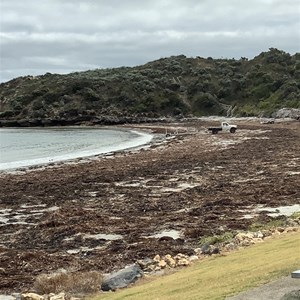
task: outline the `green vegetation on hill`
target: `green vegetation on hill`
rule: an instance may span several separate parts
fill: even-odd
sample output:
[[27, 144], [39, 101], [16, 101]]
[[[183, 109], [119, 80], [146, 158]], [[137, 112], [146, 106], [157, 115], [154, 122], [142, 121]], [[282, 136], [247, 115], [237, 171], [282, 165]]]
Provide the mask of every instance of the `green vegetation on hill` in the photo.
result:
[[5, 83], [0, 84], [0, 119], [66, 119], [81, 116], [90, 119], [101, 116], [128, 117], [136, 116], [153, 118], [165, 116], [192, 115], [196, 116], [211, 115], [257, 116], [257, 115], [270, 116], [275, 111], [283, 107], [292, 108], [300, 108], [300, 53], [292, 55], [271, 47], [268, 52], [264, 52], [252, 59], [242, 58], [238, 60], [233, 59], [191, 58], [181, 55], [164, 58], [136, 67], [123, 67], [111, 69], [99, 69], [62, 75], [48, 73], [38, 77], [29, 76], [17, 78]]

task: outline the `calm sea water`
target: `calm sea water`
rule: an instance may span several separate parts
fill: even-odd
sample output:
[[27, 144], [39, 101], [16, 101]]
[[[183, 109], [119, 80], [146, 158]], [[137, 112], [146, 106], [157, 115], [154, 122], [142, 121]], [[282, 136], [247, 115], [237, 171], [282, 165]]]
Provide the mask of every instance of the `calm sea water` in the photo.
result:
[[43, 164], [72, 159], [80, 157], [87, 157], [99, 154], [106, 153], [139, 146], [151, 142], [152, 135], [131, 130], [105, 129], [92, 128], [64, 127], [56, 128], [0, 128], [0, 170], [5, 170], [28, 166]]

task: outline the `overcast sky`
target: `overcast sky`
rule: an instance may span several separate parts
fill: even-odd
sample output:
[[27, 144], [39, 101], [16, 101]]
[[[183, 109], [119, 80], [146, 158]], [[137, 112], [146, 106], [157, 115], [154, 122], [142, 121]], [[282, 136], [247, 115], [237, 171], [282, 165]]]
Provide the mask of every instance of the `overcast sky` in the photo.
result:
[[99, 68], [139, 65], [163, 57], [182, 54], [189, 56], [235, 58], [246, 57], [251, 58], [272, 47], [291, 53], [300, 52], [300, 0], [151, 0], [13, 0], [0, 0], [0, 43], [1, 59], [0, 82], [7, 81], [18, 76], [43, 74], [47, 72], [62, 73]]

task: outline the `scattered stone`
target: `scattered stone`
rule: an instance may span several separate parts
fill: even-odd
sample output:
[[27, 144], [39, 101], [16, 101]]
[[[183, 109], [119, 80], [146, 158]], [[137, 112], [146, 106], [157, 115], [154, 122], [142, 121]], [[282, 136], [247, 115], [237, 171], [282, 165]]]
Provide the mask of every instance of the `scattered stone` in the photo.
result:
[[194, 253], [198, 256], [200, 256], [202, 253], [202, 249], [200, 248], [196, 248], [195, 250], [194, 248]]
[[177, 266], [187, 266], [191, 263], [190, 262], [188, 259], [184, 258], [180, 259], [177, 261]]
[[245, 247], [249, 246], [253, 244], [255, 244], [254, 239], [254, 234], [250, 232], [245, 232], [247, 233], [241, 232], [235, 236], [235, 240], [240, 246], [244, 246]]
[[251, 233], [247, 233], [242, 232], [238, 233], [235, 237], [235, 239], [239, 242], [243, 242], [245, 240], [249, 240], [254, 238], [254, 235]]
[[102, 283], [101, 288], [103, 291], [107, 291], [111, 290], [114, 291], [118, 289], [126, 287], [130, 284], [133, 283], [141, 277], [143, 276], [143, 272], [139, 265], [135, 264], [134, 264], [127, 267], [116, 272], [112, 273], [105, 278], [104, 279]]
[[264, 234], [260, 231], [254, 233], [254, 237], [257, 238], [263, 239], [264, 238]]
[[44, 297], [35, 293], [25, 293], [23, 294], [22, 295], [22, 299], [25, 300], [44, 300]]
[[229, 243], [224, 246], [224, 250], [227, 251], [232, 251], [238, 248], [238, 245], [235, 243], [231, 242]]
[[200, 258], [196, 255], [193, 255], [189, 257], [189, 260], [190, 262], [198, 260]]
[[211, 251], [211, 255], [214, 254], [219, 254], [220, 253], [220, 249], [217, 247], [213, 247]]
[[145, 269], [142, 271], [149, 272], [154, 272], [156, 270], [157, 266], [155, 264], [151, 264], [153, 265], [150, 265]]
[[271, 230], [263, 230], [261, 231], [264, 237], [264, 238], [272, 235], [272, 234]]
[[159, 262], [161, 259], [160, 255], [156, 255], [153, 259], [154, 262]]
[[174, 258], [176, 262], [176, 265], [179, 266], [188, 266], [190, 264], [189, 260], [189, 256], [179, 253], [180, 254], [177, 254]]
[[256, 243], [264, 242], [263, 241], [263, 239], [261, 238], [253, 238], [253, 242]]
[[297, 232], [298, 230], [298, 228], [296, 227], [289, 227], [284, 230], [285, 233], [292, 232]]
[[138, 259], [137, 264], [144, 270], [148, 268], [149, 268], [152, 264], [153, 266], [154, 260], [150, 258], [144, 258], [146, 259], [139, 260]]
[[161, 267], [157, 266], [155, 266], [154, 271], [156, 272], [161, 271]]
[[162, 259], [159, 263], [158, 266], [162, 269], [164, 269], [167, 265], [166, 261]]
[[62, 293], [57, 294], [49, 297], [49, 300], [65, 300], [65, 293], [62, 292]]
[[176, 262], [172, 257], [170, 254], [166, 254], [168, 255], [165, 255], [164, 259], [168, 265], [169, 267], [174, 268], [176, 267]]

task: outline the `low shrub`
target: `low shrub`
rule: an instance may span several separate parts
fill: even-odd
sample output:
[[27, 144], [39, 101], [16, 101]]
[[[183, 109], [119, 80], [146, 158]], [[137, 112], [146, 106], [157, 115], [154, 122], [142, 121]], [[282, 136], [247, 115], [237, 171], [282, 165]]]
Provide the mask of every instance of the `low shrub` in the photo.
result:
[[103, 278], [102, 274], [96, 271], [92, 271], [88, 272], [65, 273], [43, 274], [38, 276], [34, 284], [34, 287], [37, 293], [44, 294], [55, 293], [55, 294], [63, 292], [71, 294], [86, 294], [93, 293], [99, 291]]
[[224, 243], [229, 242], [234, 238], [235, 234], [234, 232], [226, 232], [226, 233], [219, 235], [209, 236], [205, 236], [201, 238], [200, 242], [200, 246], [209, 245], [214, 245], [220, 243]]

